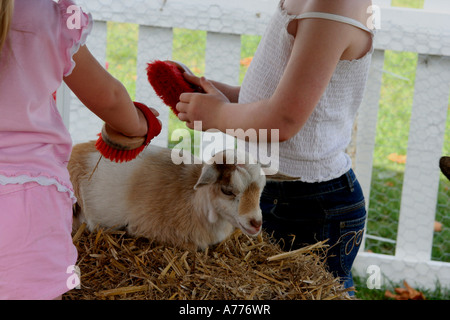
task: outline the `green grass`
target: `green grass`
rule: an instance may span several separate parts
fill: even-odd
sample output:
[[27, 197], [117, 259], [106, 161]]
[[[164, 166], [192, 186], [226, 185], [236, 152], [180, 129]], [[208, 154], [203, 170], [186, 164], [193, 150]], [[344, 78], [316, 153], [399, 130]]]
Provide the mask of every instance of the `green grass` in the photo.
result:
[[[392, 154], [407, 155], [407, 146], [412, 105], [417, 61], [417, 53], [386, 51], [383, 80], [382, 85], [377, 126], [376, 144], [374, 156], [368, 225], [367, 233], [373, 235], [390, 239], [396, 239], [398, 221], [405, 164], [394, 162], [387, 157]], [[124, 84], [133, 98], [135, 94], [136, 64], [138, 25], [122, 24], [108, 22], [108, 41], [107, 60], [109, 64], [109, 71]], [[174, 29], [173, 59], [181, 61], [193, 70], [197, 75], [204, 75], [205, 64], [206, 32], [181, 29]], [[437, 207], [436, 220], [444, 224], [444, 231], [435, 234], [432, 255], [433, 260], [450, 262], [450, 218], [449, 214], [450, 200], [450, 183], [441, 173]], [[258, 36], [242, 35], [241, 59], [252, 57], [260, 39]], [[395, 254], [395, 245], [387, 242], [383, 242], [367, 239], [366, 248], [378, 253]], [[414, 8], [422, 8], [424, 0], [393, 0], [393, 5]], [[442, 155], [450, 155], [450, 116], [447, 116], [445, 141]], [[169, 132], [179, 128], [186, 128], [185, 124], [181, 122], [171, 114], [169, 121]], [[365, 290], [368, 299], [382, 298], [376, 290]], [[242, 82], [247, 68], [241, 65], [240, 80]], [[169, 147], [176, 145], [179, 141], [169, 141]]]
[[392, 0], [392, 6], [400, 7], [417, 8], [423, 8], [424, 2], [424, 0]]
[[138, 25], [134, 24], [125, 24], [108, 22], [107, 25], [108, 30], [107, 37], [107, 49], [106, 60], [109, 64], [108, 71], [119, 80], [120, 80], [127, 89], [131, 97], [134, 99], [135, 95], [137, 74], [136, 76], [137, 51], [138, 33]]

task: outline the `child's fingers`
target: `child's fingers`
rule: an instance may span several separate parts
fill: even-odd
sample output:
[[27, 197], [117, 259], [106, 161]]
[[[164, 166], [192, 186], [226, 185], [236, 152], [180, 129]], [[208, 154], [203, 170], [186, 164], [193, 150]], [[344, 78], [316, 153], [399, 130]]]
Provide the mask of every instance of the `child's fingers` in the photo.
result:
[[179, 112], [178, 115], [178, 119], [181, 121], [186, 122], [190, 122], [189, 118], [188, 117], [187, 113], [185, 113]]
[[198, 77], [194, 75], [189, 74], [185, 72], [186, 73], [183, 73], [184, 78], [190, 83], [196, 86], [201, 88], [207, 93], [212, 93], [218, 90], [211, 82], [204, 77]]
[[185, 122], [186, 126], [191, 129], [193, 129], [193, 123], [192, 123], [190, 118], [189, 117], [189, 113], [188, 111], [189, 107], [189, 103], [182, 102], [178, 102], [176, 106], [177, 112], [178, 110], [178, 114], [177, 116], [179, 120]]
[[151, 111], [155, 116], [156, 117], [157, 117], [161, 114], [155, 109], [150, 107], [149, 108]]
[[180, 102], [189, 103], [191, 100], [191, 98], [193, 94], [191, 93], [182, 93], [179, 98]]
[[216, 93], [218, 90], [211, 82], [204, 77], [201, 77], [200, 80], [200, 85], [206, 93]]
[[197, 86], [200, 86], [200, 78], [194, 75], [184, 71], [183, 76], [188, 82]]
[[176, 104], [176, 108], [179, 113], [187, 113], [188, 105], [189, 104], [181, 101]]

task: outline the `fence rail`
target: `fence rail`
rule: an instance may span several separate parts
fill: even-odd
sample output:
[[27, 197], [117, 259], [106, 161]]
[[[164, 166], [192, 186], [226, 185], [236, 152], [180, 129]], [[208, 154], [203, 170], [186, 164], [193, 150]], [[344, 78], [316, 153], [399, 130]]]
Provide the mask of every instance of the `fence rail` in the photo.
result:
[[[357, 118], [355, 169], [367, 199], [370, 194], [380, 92], [386, 50], [416, 52], [419, 56], [417, 67], [408, 145], [408, 158], [406, 162], [395, 255], [386, 255], [362, 252], [358, 255], [354, 268], [358, 274], [365, 275], [368, 265], [378, 265], [384, 276], [395, 281], [406, 279], [409, 283], [432, 289], [438, 283], [444, 287], [450, 287], [450, 263], [430, 260], [439, 181], [438, 161], [443, 149], [450, 85], [450, 6], [446, 0], [426, 0], [424, 9], [390, 8], [390, 1], [379, 0], [373, 2], [381, 7], [381, 25], [375, 39], [375, 48], [365, 97]], [[208, 31], [205, 58], [205, 76], [231, 84], [239, 84], [239, 66], [242, 34], [252, 34], [261, 35], [279, 0], [165, 0], [152, 1], [136, 0], [121, 1], [105, 0], [77, 0], [78, 4], [95, 17], [95, 25], [87, 44], [91, 51], [101, 63], [105, 63], [107, 27], [105, 22], [112, 21], [139, 24], [137, 64], [136, 99], [158, 109], [165, 130], [152, 142], [162, 146], [168, 145], [168, 108], [161, 103], [149, 86], [145, 72], [146, 63], [155, 59], [168, 59], [172, 56], [173, 28], [183, 28]], [[94, 139], [103, 123], [89, 113], [66, 87], [62, 86], [58, 91], [57, 100], [59, 109], [75, 143]]]

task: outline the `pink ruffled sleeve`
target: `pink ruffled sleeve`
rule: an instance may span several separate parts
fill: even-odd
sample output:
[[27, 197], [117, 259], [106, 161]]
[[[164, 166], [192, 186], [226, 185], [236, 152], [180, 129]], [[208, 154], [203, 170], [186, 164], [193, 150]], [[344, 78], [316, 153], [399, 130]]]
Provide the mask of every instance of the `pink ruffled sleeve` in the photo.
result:
[[75, 66], [73, 56], [85, 42], [92, 29], [93, 23], [92, 16], [88, 13], [82, 12], [84, 11], [71, 0], [60, 0], [57, 4], [61, 13], [60, 30], [60, 48], [59, 46], [60, 53], [64, 60], [64, 76], [70, 75]]

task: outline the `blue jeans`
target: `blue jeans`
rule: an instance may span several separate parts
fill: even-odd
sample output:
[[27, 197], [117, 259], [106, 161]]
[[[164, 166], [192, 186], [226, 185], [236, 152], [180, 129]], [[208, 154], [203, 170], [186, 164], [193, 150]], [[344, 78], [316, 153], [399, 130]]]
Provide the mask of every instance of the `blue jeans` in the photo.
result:
[[329, 271], [340, 278], [346, 288], [353, 287], [353, 281], [351, 271], [352, 265], [358, 251], [363, 235], [366, 217], [365, 200], [360, 186], [353, 171], [349, 170], [346, 174], [333, 180], [319, 183], [307, 183], [299, 181], [268, 181], [263, 191], [260, 203], [263, 214], [263, 228], [276, 239], [280, 239], [285, 250], [294, 250], [305, 245], [312, 244], [326, 239], [331, 247], [328, 251], [326, 261]]

